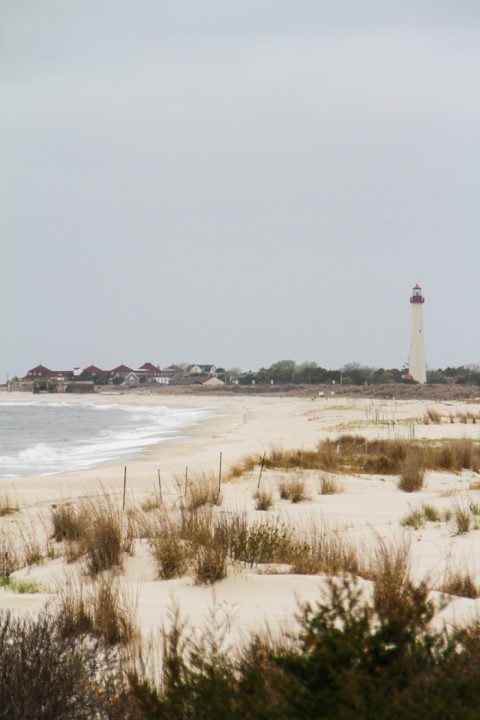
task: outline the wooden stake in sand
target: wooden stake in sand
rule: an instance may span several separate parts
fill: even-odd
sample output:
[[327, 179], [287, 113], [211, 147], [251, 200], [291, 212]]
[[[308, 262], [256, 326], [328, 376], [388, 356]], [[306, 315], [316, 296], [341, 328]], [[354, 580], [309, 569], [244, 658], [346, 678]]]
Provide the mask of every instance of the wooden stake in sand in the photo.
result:
[[219, 493], [221, 488], [222, 466], [222, 452], [220, 452], [219, 459], [219, 469], [218, 488]]
[[260, 484], [264, 466], [266, 454], [266, 451], [264, 451], [261, 464], [257, 488], [258, 489], [260, 488]]
[[127, 471], [127, 466], [125, 466], [124, 469], [124, 478], [123, 493], [123, 497], [122, 510], [126, 509], [125, 508], [126, 494]]
[[185, 491], [184, 489], [185, 498], [187, 497], [188, 479], [188, 466], [186, 466], [185, 471]]
[[159, 493], [160, 500], [162, 503], [162, 493], [161, 480], [161, 476], [160, 469], [157, 470], [158, 475], [158, 479]]

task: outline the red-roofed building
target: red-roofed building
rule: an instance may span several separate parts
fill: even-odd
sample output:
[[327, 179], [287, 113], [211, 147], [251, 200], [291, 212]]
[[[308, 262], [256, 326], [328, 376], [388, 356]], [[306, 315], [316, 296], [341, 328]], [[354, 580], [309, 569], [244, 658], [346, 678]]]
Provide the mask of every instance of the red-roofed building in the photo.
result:
[[153, 382], [167, 384], [166, 379], [163, 377], [161, 369], [149, 362], [145, 362], [136, 372], [137, 373], [144, 377], [144, 382]]
[[52, 370], [40, 364], [37, 366], [29, 370], [23, 379], [28, 381], [49, 380], [58, 380], [60, 381], [72, 379], [74, 376], [74, 372], [69, 370], [60, 371]]
[[161, 377], [161, 371], [159, 367], [154, 365], [149, 362], [147, 362], [140, 366], [139, 370], [150, 375], [155, 382], [159, 382]]
[[123, 364], [121, 364], [110, 371], [109, 374], [112, 377], [118, 376], [123, 377], [125, 378], [128, 374], [133, 372], [133, 369]]
[[53, 371], [47, 368], [41, 364], [29, 370], [24, 378], [26, 380], [50, 379], [52, 376]]

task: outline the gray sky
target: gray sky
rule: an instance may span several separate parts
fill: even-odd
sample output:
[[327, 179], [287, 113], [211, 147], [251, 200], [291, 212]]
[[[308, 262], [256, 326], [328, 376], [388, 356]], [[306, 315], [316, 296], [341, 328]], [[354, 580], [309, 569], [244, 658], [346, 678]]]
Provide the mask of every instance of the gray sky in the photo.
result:
[[0, 0], [0, 173], [1, 311], [0, 380], [41, 362], [56, 369], [77, 365], [185, 361], [255, 368], [285, 357], [334, 367], [353, 360], [377, 366], [401, 366], [409, 357], [410, 289], [418, 280], [424, 287], [427, 362], [433, 367], [479, 361], [480, 286], [480, 5], [477, 0], [202, 0]]

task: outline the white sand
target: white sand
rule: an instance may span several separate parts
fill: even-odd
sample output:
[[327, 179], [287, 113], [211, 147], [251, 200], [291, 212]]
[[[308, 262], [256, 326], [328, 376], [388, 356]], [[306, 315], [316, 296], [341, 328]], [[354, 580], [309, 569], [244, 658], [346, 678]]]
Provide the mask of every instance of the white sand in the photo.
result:
[[[115, 395], [115, 401], [142, 404], [153, 403], [179, 407], [206, 407], [217, 415], [186, 430], [184, 439], [164, 442], [128, 461], [128, 504], [139, 504], [157, 485], [157, 469], [161, 469], [164, 493], [175, 495], [174, 475], [202, 470], [218, 472], [219, 451], [223, 452], [223, 470], [246, 453], [261, 453], [273, 444], [289, 447], [313, 447], [320, 439], [348, 432], [374, 437], [406, 437], [410, 431], [407, 419], [415, 419], [416, 438], [480, 437], [480, 424], [449, 423], [422, 425], [425, 409], [434, 403], [410, 401], [369, 401], [333, 398], [311, 399], [236, 396], [232, 397], [136, 395]], [[450, 509], [455, 501], [480, 503], [480, 492], [468, 489], [472, 480], [480, 479], [474, 474], [428, 473], [426, 486], [420, 493], [406, 494], [399, 491], [394, 477], [342, 477], [343, 493], [323, 497], [318, 491], [319, 472], [305, 473], [310, 499], [294, 506], [278, 497], [277, 484], [281, 471], [266, 471], [261, 484], [276, 491], [276, 503], [271, 513], [303, 530], [320, 523], [347, 533], [369, 553], [377, 536], [388, 538], [410, 537], [412, 545], [412, 574], [418, 579], [428, 576], [435, 586], [441, 583], [446, 567], [471, 570], [480, 585], [480, 529], [456, 537], [452, 522], [428, 523], [422, 530], [402, 529], [399, 522], [405, 514], [427, 502], [441, 509]], [[317, 599], [323, 582], [319, 576], [270, 575], [236, 566], [230, 567], [228, 577], [211, 588], [196, 587], [190, 577], [166, 581], [159, 580], [145, 543], [137, 540], [134, 557], [126, 558], [122, 577], [137, 605], [137, 619], [145, 638], [166, 620], [173, 603], [177, 603], [183, 615], [194, 626], [202, 626], [215, 598], [216, 607], [230, 618], [232, 633], [238, 636], [269, 623], [274, 626], [290, 620], [299, 603]], [[98, 492], [100, 482], [119, 495], [122, 491], [124, 462], [44, 478], [0, 479], [0, 493], [6, 491], [16, 498], [22, 512], [0, 518], [0, 527], [7, 533], [17, 533], [31, 521], [35, 532], [41, 534], [48, 525], [49, 505]], [[251, 517], [263, 515], [254, 509], [252, 497], [258, 480], [258, 470], [249, 476], [223, 485], [222, 511], [245, 510]], [[81, 565], [67, 566], [59, 558], [15, 573], [15, 577], [33, 579], [53, 591], [70, 572], [81, 573]], [[51, 595], [20, 595], [0, 589], [0, 607], [22, 612], [38, 610]], [[479, 600], [454, 599], [442, 615], [449, 620], [464, 621], [480, 608]], [[459, 403], [444, 405], [437, 402], [433, 407], [445, 415], [479, 411], [479, 405]], [[104, 393], [93, 398], [98, 403], [112, 403], [112, 397]], [[13, 400], [12, 395], [1, 394], [0, 402]], [[30, 400], [23, 394], [16, 394], [15, 400]], [[84, 398], [68, 398], [69, 402], [84, 402]], [[49, 402], [49, 397], [39, 396], [41, 402]]]

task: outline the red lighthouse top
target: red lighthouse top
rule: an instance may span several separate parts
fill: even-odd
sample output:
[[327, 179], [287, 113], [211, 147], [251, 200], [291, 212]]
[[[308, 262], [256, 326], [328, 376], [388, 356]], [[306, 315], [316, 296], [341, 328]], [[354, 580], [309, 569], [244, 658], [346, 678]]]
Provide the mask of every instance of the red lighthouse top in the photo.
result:
[[412, 295], [410, 298], [410, 303], [424, 303], [425, 299], [422, 294], [422, 289], [421, 287], [418, 283], [414, 286]]

